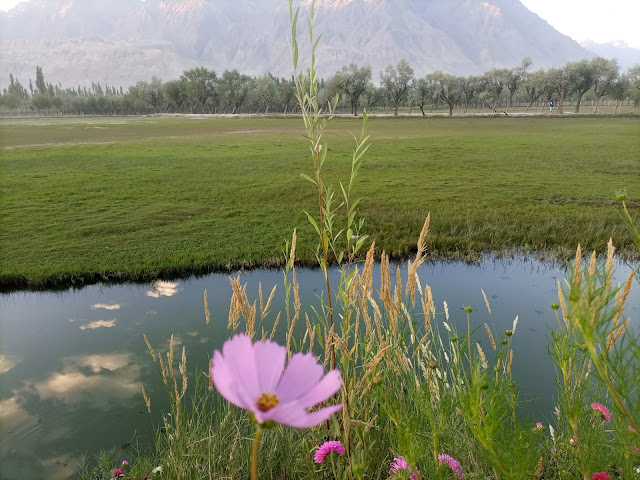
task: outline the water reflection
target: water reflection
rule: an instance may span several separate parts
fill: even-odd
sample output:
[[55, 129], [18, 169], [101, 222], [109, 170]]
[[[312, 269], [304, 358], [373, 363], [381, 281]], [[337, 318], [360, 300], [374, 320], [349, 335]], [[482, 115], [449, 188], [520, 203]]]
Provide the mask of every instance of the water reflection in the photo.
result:
[[132, 354], [125, 353], [121, 354], [112, 354], [71, 357], [64, 359], [65, 366], [62, 371], [52, 373], [45, 379], [41, 381], [25, 381], [25, 390], [34, 389], [42, 400], [53, 399], [75, 404], [84, 401], [94, 407], [106, 406], [116, 402], [126, 404], [133, 395], [139, 394], [141, 386], [140, 377], [140, 368], [133, 360]]
[[145, 294], [150, 297], [157, 298], [164, 296], [170, 297], [178, 293], [179, 289], [179, 284], [175, 282], [161, 281], [157, 281], [152, 284], [152, 288]]
[[91, 322], [88, 324], [79, 326], [80, 329], [83, 330], [89, 329], [92, 330], [100, 328], [110, 328], [115, 326], [116, 324], [116, 319], [111, 319], [113, 320], [100, 320]]
[[116, 310], [120, 309], [120, 305], [118, 304], [111, 304], [113, 305], [108, 304], [104, 304], [98, 303], [99, 304], [95, 304], [90, 308], [93, 309], [101, 309], [112, 310]]
[[[92, 286], [79, 291], [52, 294], [19, 292], [0, 296], [0, 478], [7, 480], [30, 478], [69, 478], [75, 470], [74, 459], [88, 452], [90, 458], [103, 449], [119, 448], [135, 437], [142, 447], [151, 441], [153, 431], [140, 390], [142, 383], [151, 397], [155, 416], [168, 409], [161, 378], [155, 369], [142, 335], [146, 334], [158, 354], [169, 350], [169, 339], [173, 334], [176, 357], [180, 356], [182, 345], [187, 349], [189, 376], [207, 369], [212, 350], [220, 348], [229, 335], [227, 328], [231, 291], [227, 275], [222, 274], [173, 282], [157, 282], [151, 285]], [[430, 284], [436, 309], [436, 323], [444, 330], [443, 320], [460, 331], [466, 330], [465, 304], [473, 307], [472, 323], [480, 329], [477, 340], [488, 356], [493, 349], [484, 333], [484, 321], [499, 332], [512, 328], [517, 314], [519, 321], [513, 343], [515, 350], [514, 375], [519, 386], [528, 409], [546, 421], [550, 421], [555, 404], [554, 367], [546, 352], [548, 326], [557, 323], [549, 304], [557, 301], [557, 281], [565, 277], [564, 268], [520, 259], [509, 262], [489, 260], [473, 266], [462, 263], [433, 263], [424, 265], [419, 269], [420, 285]], [[319, 271], [298, 269], [302, 308], [319, 304], [325, 283]], [[244, 272], [241, 279], [251, 303], [259, 297], [258, 286], [281, 284], [282, 272], [273, 270]], [[278, 312], [285, 312], [284, 291], [276, 291], [269, 317], [256, 329], [270, 331]], [[628, 302], [625, 317], [631, 317], [636, 329], [640, 315], [640, 298], [638, 285], [634, 283]], [[203, 307], [203, 292], [207, 288], [211, 322], [206, 325]], [[620, 263], [616, 270], [616, 283], [625, 279], [629, 269]], [[374, 291], [380, 288], [380, 268], [374, 268]], [[285, 333], [280, 326], [274, 338], [283, 344]], [[333, 270], [332, 285], [337, 284], [338, 274]], [[401, 266], [404, 285], [406, 278], [406, 266]], [[486, 310], [484, 291], [492, 312]]]
[[8, 372], [18, 364], [21, 360], [19, 357], [11, 355], [0, 354], [0, 374]]

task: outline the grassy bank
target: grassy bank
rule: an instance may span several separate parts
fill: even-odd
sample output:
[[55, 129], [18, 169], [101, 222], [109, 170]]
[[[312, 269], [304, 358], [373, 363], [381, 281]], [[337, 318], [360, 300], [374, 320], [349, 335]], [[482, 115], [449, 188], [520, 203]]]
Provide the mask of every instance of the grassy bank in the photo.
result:
[[[298, 174], [312, 171], [298, 118], [153, 118], [1, 120], [0, 146], [0, 285], [4, 288], [69, 284], [104, 279], [132, 280], [245, 266], [280, 264], [285, 240], [298, 227], [298, 257], [313, 264], [315, 240], [303, 210], [315, 209], [314, 191]], [[364, 230], [375, 238], [378, 248], [400, 258], [412, 250], [427, 212], [431, 212], [432, 221], [428, 246], [432, 256], [472, 258], [486, 251], [533, 251], [568, 257], [579, 242], [585, 250], [603, 250], [610, 236], [623, 255], [637, 256], [613, 198], [617, 189], [626, 188], [630, 199], [640, 198], [640, 121], [636, 118], [374, 118], [369, 121], [373, 142], [355, 189], [363, 198], [359, 213], [368, 220]], [[328, 137], [331, 156], [325, 176], [328, 184], [347, 178], [353, 141], [348, 130], [358, 132], [359, 120], [337, 118]], [[627, 205], [637, 213], [640, 204], [632, 200]]]

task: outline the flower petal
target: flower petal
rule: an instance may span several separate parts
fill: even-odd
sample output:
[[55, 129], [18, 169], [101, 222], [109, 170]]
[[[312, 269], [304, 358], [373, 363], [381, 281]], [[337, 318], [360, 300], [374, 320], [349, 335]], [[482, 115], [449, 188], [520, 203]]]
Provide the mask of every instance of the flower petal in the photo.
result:
[[242, 408], [249, 408], [249, 405], [245, 404], [245, 401], [237, 394], [237, 390], [235, 384], [236, 380], [235, 376], [231, 373], [222, 355], [219, 351], [215, 351], [213, 357], [213, 364], [211, 370], [212, 379], [215, 386], [221, 396], [233, 404]]
[[[233, 383], [235, 386], [237, 395], [249, 403], [255, 403], [260, 395], [257, 372], [255, 366], [253, 341], [249, 336], [242, 334], [238, 334], [233, 337], [223, 345], [222, 355], [229, 370], [229, 372], [233, 377]], [[245, 406], [242, 408], [250, 408], [253, 410], [256, 406]]]
[[303, 408], [308, 408], [318, 404], [328, 399], [338, 391], [341, 387], [342, 383], [340, 371], [336, 370], [331, 370], [310, 390], [296, 400]]
[[286, 425], [297, 428], [306, 428], [318, 425], [326, 420], [334, 413], [338, 411], [342, 408], [342, 404], [326, 407], [312, 413], [307, 413], [305, 409], [296, 404], [289, 404], [276, 407], [265, 414], [265, 419], [274, 421], [280, 424]]
[[318, 382], [322, 376], [324, 369], [322, 365], [318, 363], [316, 357], [311, 354], [304, 354], [296, 353], [290, 360], [282, 376], [275, 392], [279, 397], [281, 403], [289, 403], [299, 398], [313, 388]]
[[257, 374], [260, 394], [267, 392], [275, 393], [279, 381], [282, 375], [286, 358], [286, 348], [268, 340], [263, 342], [256, 342], [253, 348], [254, 353], [255, 367]]

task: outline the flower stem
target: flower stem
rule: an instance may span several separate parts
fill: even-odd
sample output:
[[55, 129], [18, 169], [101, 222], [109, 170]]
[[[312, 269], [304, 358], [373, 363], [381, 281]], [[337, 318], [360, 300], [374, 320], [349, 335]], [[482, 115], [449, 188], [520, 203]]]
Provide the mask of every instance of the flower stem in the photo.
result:
[[257, 470], [258, 460], [258, 452], [259, 444], [262, 432], [261, 426], [257, 426], [256, 434], [254, 438], [252, 454], [251, 480], [257, 480], [258, 478]]

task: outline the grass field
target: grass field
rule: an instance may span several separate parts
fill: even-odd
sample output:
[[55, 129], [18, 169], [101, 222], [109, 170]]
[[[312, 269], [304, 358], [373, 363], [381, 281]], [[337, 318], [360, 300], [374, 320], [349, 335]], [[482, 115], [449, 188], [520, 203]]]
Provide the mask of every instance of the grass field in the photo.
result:
[[[317, 208], [313, 187], [299, 176], [312, 170], [299, 118], [144, 118], [85, 118], [0, 120], [0, 284], [1, 288], [55, 286], [106, 279], [132, 280], [218, 270], [235, 267], [280, 264], [285, 240], [298, 228], [298, 257], [313, 264], [314, 235], [303, 211]], [[371, 146], [356, 186], [366, 230], [378, 247], [400, 258], [412, 249], [427, 213], [432, 213], [429, 246], [432, 257], [473, 258], [485, 252], [535, 252], [546, 258], [567, 258], [578, 244], [602, 252], [610, 236], [623, 255], [638, 258], [615, 201], [616, 190], [626, 188], [632, 213], [637, 216], [640, 204], [640, 128], [639, 117], [602, 117], [440, 118], [370, 118]], [[353, 139], [348, 131], [358, 132], [359, 120], [338, 117], [331, 124], [326, 182], [348, 179]]]

